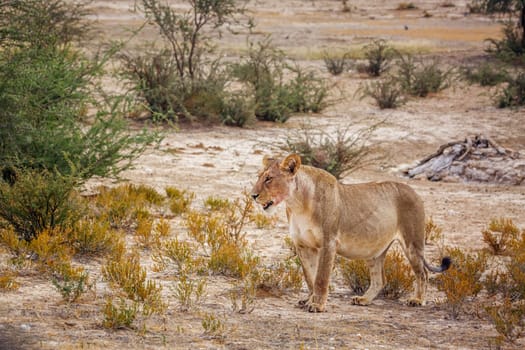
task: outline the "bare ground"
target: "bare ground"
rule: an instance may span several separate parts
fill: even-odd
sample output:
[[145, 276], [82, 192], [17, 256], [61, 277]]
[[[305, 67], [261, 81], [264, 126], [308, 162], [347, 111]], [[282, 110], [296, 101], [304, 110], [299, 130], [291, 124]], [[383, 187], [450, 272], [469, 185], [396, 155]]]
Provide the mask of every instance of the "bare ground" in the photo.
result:
[[[253, 183], [263, 155], [281, 153], [279, 145], [305, 122], [327, 132], [333, 132], [352, 123], [364, 126], [385, 118], [387, 122], [373, 138], [387, 156], [382, 162], [346, 176], [343, 182], [394, 180], [408, 183], [423, 197], [428, 215], [443, 229], [446, 245], [476, 250], [482, 247], [481, 231], [493, 217], [511, 217], [519, 227], [525, 227], [525, 187], [481, 184], [433, 182], [401, 178], [399, 170], [436, 150], [441, 144], [476, 133], [487, 135], [506, 147], [525, 153], [525, 110], [497, 110], [492, 103], [490, 90], [460, 84], [428, 98], [413, 100], [397, 110], [380, 111], [369, 101], [352, 98], [362, 78], [352, 72], [336, 78], [327, 76], [344, 91], [345, 97], [320, 115], [298, 115], [282, 125], [260, 123], [249, 129], [218, 127], [184, 127], [179, 131], [168, 129], [160, 148], [148, 150], [123, 177], [134, 183], [146, 184], [161, 191], [168, 185], [195, 191], [197, 204], [210, 195], [236, 198]], [[97, 280], [96, 291], [85, 295], [78, 304], [66, 305], [48, 280], [32, 274], [19, 278], [20, 289], [0, 294], [0, 349], [155, 348], [182, 349], [398, 349], [471, 349], [488, 348], [497, 334], [492, 325], [474, 311], [453, 320], [439, 302], [444, 297], [430, 285], [427, 306], [419, 308], [406, 307], [402, 301], [377, 300], [369, 307], [354, 306], [349, 302], [350, 292], [335, 275], [326, 313], [310, 314], [293, 305], [305, 293], [259, 298], [252, 314], [232, 313], [228, 293], [232, 281], [222, 277], [210, 277], [206, 296], [197, 311], [184, 313], [177, 310], [176, 301], [168, 287], [174, 281], [169, 272], [157, 273], [150, 271], [148, 276], [164, 285], [164, 296], [169, 305], [166, 315], [149, 319], [145, 333], [134, 330], [109, 331], [101, 327], [103, 300], [96, 295], [106, 287], [100, 279], [100, 261], [81, 261]], [[411, 11], [396, 11], [397, 1], [351, 1], [353, 11], [343, 14], [340, 1], [289, 1], [259, 0], [248, 5], [256, 20], [259, 37], [271, 33], [275, 43], [306, 65], [322, 70], [323, 66], [320, 53], [363, 43], [373, 37], [383, 37], [398, 46], [435, 55], [452, 64], [475, 59], [483, 54], [483, 39], [499, 36], [500, 26], [489, 19], [466, 14], [466, 1], [458, 1], [456, 7], [441, 7], [442, 1], [413, 1], [419, 9]], [[126, 33], [125, 26], [140, 24], [140, 18], [128, 11], [134, 1], [95, 1], [102, 36], [115, 38]], [[266, 230], [250, 229], [248, 237], [258, 255], [268, 261], [277, 261], [288, 254], [282, 240], [288, 232], [282, 212], [276, 227]], [[216, 314], [226, 325], [225, 337], [218, 339], [205, 336], [201, 325], [202, 312]], [[222, 47], [234, 57], [243, 48], [244, 40], [226, 34]], [[437, 247], [429, 245], [426, 256], [433, 260], [437, 255]], [[154, 38], [155, 30], [148, 28], [138, 39]], [[151, 259], [145, 251], [142, 262], [150, 267]], [[506, 344], [506, 348], [524, 348], [522, 343]], [[174, 221], [173, 235], [184, 229]], [[422, 18], [423, 9], [434, 16]], [[101, 182], [92, 182], [91, 189]]]

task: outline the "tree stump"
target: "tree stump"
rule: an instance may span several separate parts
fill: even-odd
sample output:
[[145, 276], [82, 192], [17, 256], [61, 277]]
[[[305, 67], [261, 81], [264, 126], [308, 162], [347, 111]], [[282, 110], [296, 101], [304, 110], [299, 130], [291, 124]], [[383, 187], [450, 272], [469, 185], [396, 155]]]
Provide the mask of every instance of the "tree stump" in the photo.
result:
[[516, 185], [525, 185], [525, 161], [520, 157], [520, 153], [501, 146], [491, 139], [479, 134], [457, 141], [450, 142], [439, 147], [437, 151], [421, 160], [415, 167], [407, 169], [403, 173], [412, 178], [425, 178], [432, 181], [475, 182]]

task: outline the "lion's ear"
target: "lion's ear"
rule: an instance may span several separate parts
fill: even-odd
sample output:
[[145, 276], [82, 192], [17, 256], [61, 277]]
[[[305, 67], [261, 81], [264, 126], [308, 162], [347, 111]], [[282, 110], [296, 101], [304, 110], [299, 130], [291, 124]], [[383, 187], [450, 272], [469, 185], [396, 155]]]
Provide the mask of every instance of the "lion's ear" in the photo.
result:
[[301, 165], [301, 159], [299, 155], [295, 154], [290, 154], [281, 162], [280, 166], [281, 170], [289, 172], [293, 175], [295, 175]]
[[275, 159], [269, 156], [265, 155], [263, 158], [263, 165], [266, 169], [270, 164], [271, 162], [275, 160]]

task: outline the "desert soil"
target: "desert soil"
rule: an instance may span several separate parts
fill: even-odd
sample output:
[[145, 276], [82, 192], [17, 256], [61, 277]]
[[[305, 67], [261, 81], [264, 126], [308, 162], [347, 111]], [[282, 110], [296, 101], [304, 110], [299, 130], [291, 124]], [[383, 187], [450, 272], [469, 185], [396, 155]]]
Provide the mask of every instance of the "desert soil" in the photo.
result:
[[[520, 227], [525, 228], [525, 186], [507, 186], [495, 184], [449, 183], [405, 179], [399, 170], [435, 151], [441, 144], [478, 133], [490, 136], [502, 145], [525, 154], [525, 110], [496, 109], [491, 98], [493, 90], [457, 83], [451, 88], [424, 99], [414, 99], [396, 110], [379, 110], [370, 100], [354, 98], [355, 91], [365, 78], [351, 71], [334, 78], [325, 71], [322, 52], [356, 47], [372, 38], [384, 38], [395, 46], [438, 57], [443, 62], [456, 66], [479, 59], [483, 54], [484, 38], [500, 36], [500, 24], [485, 17], [467, 14], [466, 1], [456, 1], [454, 7], [444, 7], [441, 0], [412, 1], [419, 9], [408, 11], [396, 11], [396, 1], [349, 1], [351, 12], [341, 12], [341, 1], [292, 1], [258, 0], [247, 5], [257, 24], [253, 38], [257, 40], [271, 34], [274, 43], [305, 66], [316, 69], [344, 93], [322, 114], [295, 116], [283, 124], [258, 123], [248, 128], [181, 126], [178, 130], [167, 128], [161, 146], [149, 150], [137, 160], [135, 168], [122, 175], [130, 183], [149, 185], [162, 192], [169, 185], [195, 192], [197, 204], [210, 195], [234, 199], [253, 184], [264, 154], [282, 154], [281, 145], [306, 123], [330, 134], [347, 127], [360, 128], [385, 119], [384, 124], [371, 139], [383, 157], [381, 161], [344, 177], [344, 183], [391, 180], [409, 183], [425, 201], [427, 215], [444, 230], [444, 244], [468, 249], [482, 249], [481, 232], [492, 218], [509, 217]], [[183, 313], [178, 310], [176, 301], [168, 287], [174, 281], [168, 272], [156, 273], [150, 270], [148, 276], [164, 284], [164, 296], [169, 305], [166, 315], [150, 319], [145, 334], [134, 330], [105, 331], [100, 325], [102, 301], [94, 301], [95, 293], [89, 293], [73, 305], [66, 305], [49, 281], [33, 275], [19, 278], [19, 290], [0, 294], [0, 349], [74, 349], [78, 348], [105, 349], [378, 349], [487, 349], [497, 334], [492, 325], [474, 312], [453, 320], [440, 302], [444, 296], [430, 284], [427, 305], [419, 308], [406, 307], [402, 300], [377, 299], [368, 307], [353, 306], [350, 302], [351, 293], [338, 276], [334, 276], [326, 313], [311, 314], [293, 306], [307, 290], [278, 297], [260, 297], [252, 314], [232, 313], [228, 292], [232, 281], [222, 277], [210, 277], [206, 296], [198, 311]], [[124, 38], [129, 27], [141, 25], [142, 18], [131, 11], [134, 0], [116, 0], [93, 2], [101, 38]], [[254, 251], [266, 261], [278, 261], [289, 254], [283, 240], [287, 233], [284, 209], [280, 207], [279, 222], [271, 229], [251, 229], [246, 233]], [[223, 340], [203, 336], [201, 312], [216, 314], [225, 323], [226, 331]], [[234, 59], [245, 46], [245, 36], [225, 34], [218, 47]], [[105, 289], [100, 277], [101, 261], [81, 261], [97, 280], [97, 290]], [[148, 27], [131, 43], [138, 46], [141, 41], [159, 39], [154, 29]], [[431, 261], [438, 256], [438, 247], [429, 244], [426, 254]], [[525, 342], [505, 344], [505, 348], [523, 348]], [[151, 259], [145, 251], [142, 262], [151, 268]], [[111, 185], [107, 180], [90, 183], [88, 191], [101, 183]], [[173, 235], [184, 228], [174, 223]], [[423, 18], [423, 11], [430, 13], [433, 17]], [[182, 1], [170, 1], [181, 6]]]

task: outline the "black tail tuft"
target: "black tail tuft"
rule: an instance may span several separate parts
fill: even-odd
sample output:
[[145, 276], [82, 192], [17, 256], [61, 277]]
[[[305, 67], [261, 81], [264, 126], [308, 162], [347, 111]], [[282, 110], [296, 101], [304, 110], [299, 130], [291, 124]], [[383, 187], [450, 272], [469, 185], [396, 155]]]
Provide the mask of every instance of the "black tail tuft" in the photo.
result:
[[443, 272], [449, 269], [452, 264], [452, 261], [450, 257], [445, 257], [442, 259], [441, 266], [437, 267], [432, 266], [427, 263], [425, 259], [424, 262], [424, 264], [427, 269], [432, 272], [439, 273]]
[[443, 272], [449, 269], [452, 264], [452, 259], [449, 257], [445, 257], [442, 259], [441, 266], [441, 271]]

